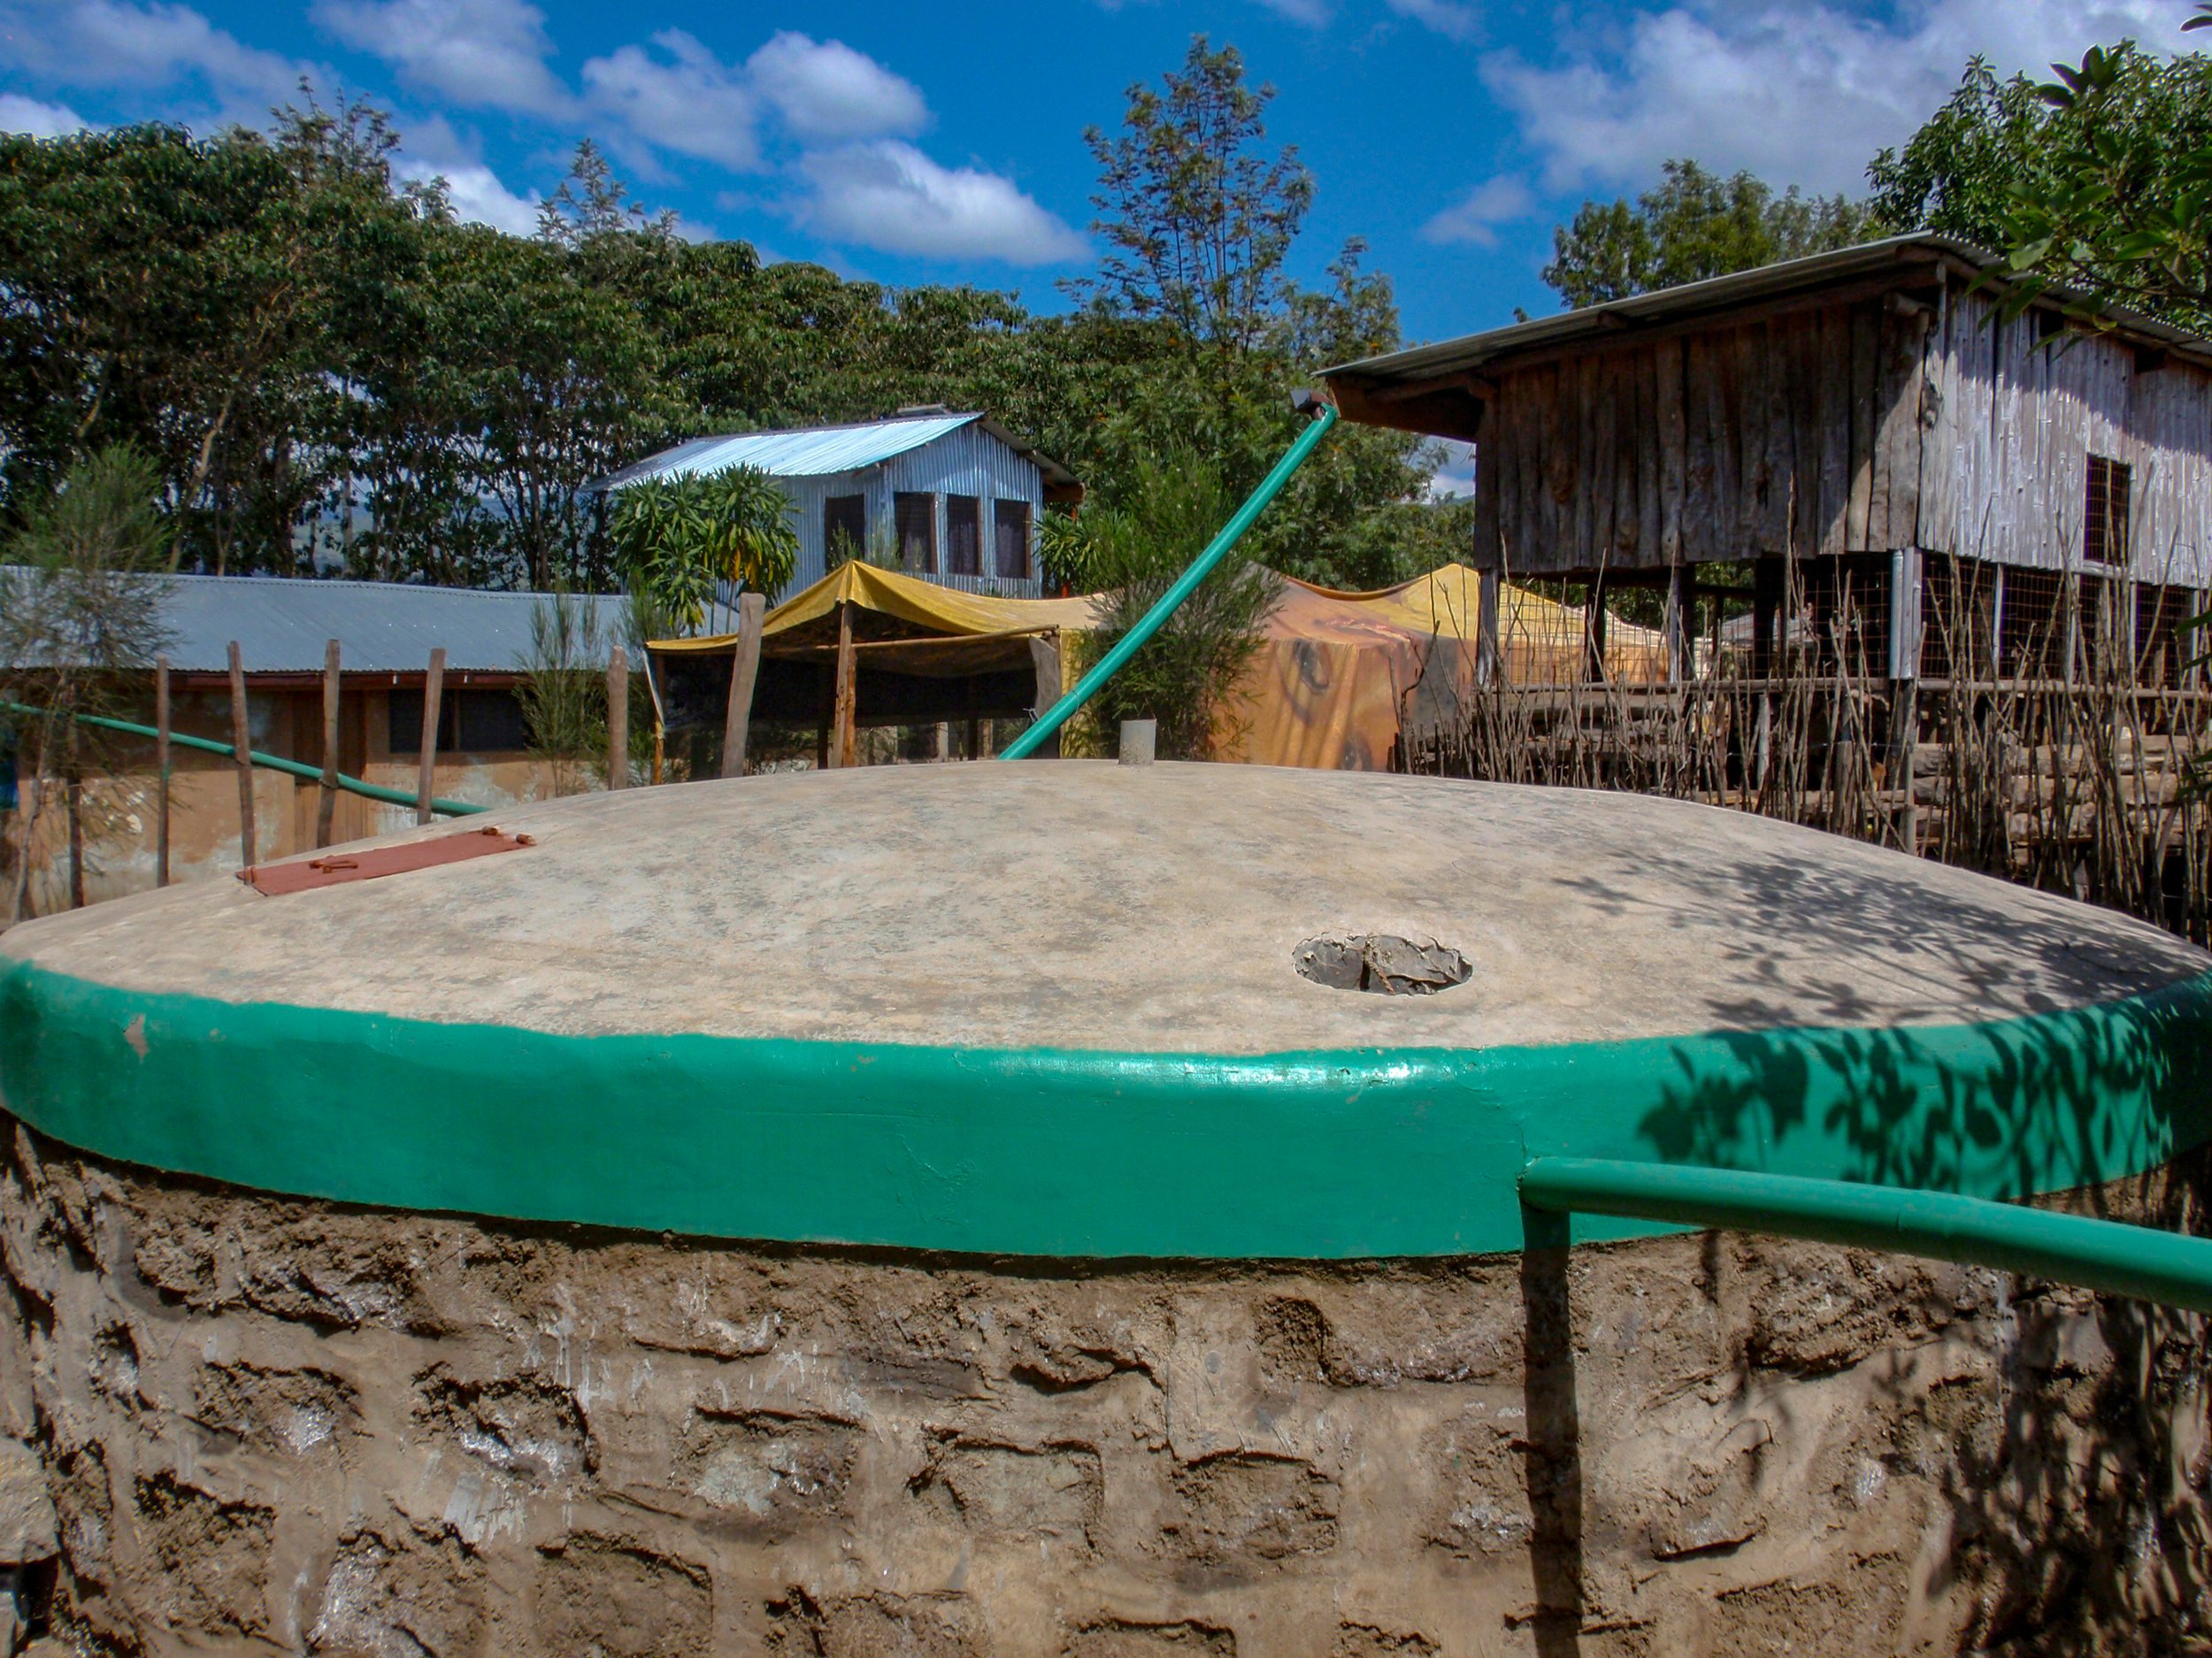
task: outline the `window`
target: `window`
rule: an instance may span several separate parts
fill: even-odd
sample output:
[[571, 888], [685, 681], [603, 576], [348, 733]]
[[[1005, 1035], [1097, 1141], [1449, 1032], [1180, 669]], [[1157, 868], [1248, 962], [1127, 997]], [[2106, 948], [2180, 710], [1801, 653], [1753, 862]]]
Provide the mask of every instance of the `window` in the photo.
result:
[[865, 497], [856, 495], [826, 496], [824, 506], [824, 547], [826, 569], [862, 557], [866, 547]]
[[[521, 705], [511, 691], [505, 689], [453, 688], [442, 693], [437, 744], [440, 753], [485, 753], [521, 751], [528, 747], [526, 723]], [[425, 693], [420, 688], [391, 690], [388, 699], [388, 748], [394, 756], [419, 754]]]
[[1002, 579], [1025, 580], [1029, 574], [1029, 537], [1030, 512], [1027, 502], [1002, 500], [995, 502], [995, 574]]
[[2085, 511], [2085, 557], [2091, 562], [2118, 567], [2127, 564], [2131, 482], [2131, 466], [2093, 453], [2088, 457]]
[[978, 496], [949, 495], [946, 498], [947, 523], [947, 572], [952, 575], [976, 576], [982, 574], [980, 541], [980, 503]]
[[894, 495], [895, 522], [901, 568], [910, 573], [934, 573], [937, 568], [936, 548], [936, 499], [933, 494], [901, 492]]

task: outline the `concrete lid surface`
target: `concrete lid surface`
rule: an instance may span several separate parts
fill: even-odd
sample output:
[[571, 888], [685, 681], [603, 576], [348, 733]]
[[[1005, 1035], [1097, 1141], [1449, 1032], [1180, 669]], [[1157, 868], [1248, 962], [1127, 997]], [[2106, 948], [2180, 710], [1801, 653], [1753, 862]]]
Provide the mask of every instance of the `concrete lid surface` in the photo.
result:
[[[2083, 1006], [2150, 991], [2212, 969], [2212, 957], [2147, 924], [1939, 864], [1725, 810], [1620, 794], [1268, 767], [1056, 762], [858, 769], [593, 794], [498, 812], [496, 826], [537, 838], [520, 851], [273, 898], [229, 879], [176, 887], [19, 926], [0, 938], [0, 952], [119, 987], [581, 1033], [645, 1032], [962, 1046], [1248, 1054], [1330, 1048], [1549, 1044], [1770, 1027], [1958, 1024]], [[1469, 982], [1430, 996], [1390, 996], [1327, 988], [1296, 974], [1292, 953], [1304, 940], [1340, 933], [1387, 933], [1455, 947], [1474, 963]], [[387, 843], [482, 828], [478, 819], [386, 838]]]

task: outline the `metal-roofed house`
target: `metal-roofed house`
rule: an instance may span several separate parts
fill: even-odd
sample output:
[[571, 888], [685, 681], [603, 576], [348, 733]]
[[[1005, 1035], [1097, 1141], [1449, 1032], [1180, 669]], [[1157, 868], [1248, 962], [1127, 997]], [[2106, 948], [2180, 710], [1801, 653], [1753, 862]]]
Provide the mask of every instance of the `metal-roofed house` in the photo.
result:
[[[362, 581], [180, 575], [163, 578], [174, 731], [227, 742], [231, 734], [227, 647], [240, 644], [252, 744], [258, 750], [316, 764], [322, 759], [322, 682], [327, 641], [341, 644], [340, 770], [368, 781], [412, 792], [419, 776], [426, 676], [432, 650], [444, 649], [434, 793], [490, 806], [551, 795], [556, 785], [550, 763], [528, 752], [525, 719], [514, 691], [528, 670], [533, 614], [548, 595]], [[180, 747], [173, 752], [172, 868], [175, 879], [226, 875], [238, 867], [240, 801], [230, 761]], [[116, 743], [127, 768], [103, 793], [100, 844], [94, 846], [88, 895], [104, 899], [154, 885], [153, 745], [122, 737]], [[319, 788], [277, 771], [254, 771], [257, 856], [265, 860], [314, 846]], [[411, 824], [411, 811], [344, 794], [338, 797], [333, 834], [341, 841]], [[62, 902], [58, 813], [48, 814], [34, 846], [33, 898], [42, 910]], [[592, 616], [596, 653], [577, 665], [603, 667], [611, 647], [623, 641], [626, 600], [619, 596], [570, 600]], [[151, 674], [130, 689], [131, 718], [151, 723], [154, 700]], [[19, 847], [31, 793], [25, 777], [14, 823], [0, 818], [12, 846]], [[0, 567], [0, 603], [23, 572]]]
[[1770, 661], [1783, 633], [1823, 649], [1846, 610], [1873, 672], [1902, 680], [1950, 674], [2069, 678], [2089, 636], [2132, 642], [2146, 679], [2175, 683], [2183, 670], [2171, 628], [2212, 580], [2212, 344], [2140, 316], [2106, 311], [2093, 328], [2068, 322], [2055, 293], [2008, 319], [2001, 262], [1986, 252], [1947, 238], [1914, 234], [1575, 311], [1338, 367], [1325, 376], [1347, 418], [1474, 442], [1477, 457], [1474, 563], [1493, 579], [1532, 577], [1669, 587], [1677, 663], [1701, 566], [1753, 566], [1755, 656]]
[[907, 573], [964, 591], [1035, 597], [1042, 592], [1036, 556], [1036, 526], [1046, 505], [1079, 502], [1082, 487], [1068, 469], [982, 414], [951, 412], [933, 407], [905, 410], [890, 418], [856, 424], [761, 431], [687, 441], [595, 481], [588, 488], [604, 497], [645, 480], [706, 475], [742, 465], [756, 468], [775, 480], [793, 503], [799, 550], [794, 579], [772, 601], [803, 589], [827, 573], [832, 549], [842, 544]]

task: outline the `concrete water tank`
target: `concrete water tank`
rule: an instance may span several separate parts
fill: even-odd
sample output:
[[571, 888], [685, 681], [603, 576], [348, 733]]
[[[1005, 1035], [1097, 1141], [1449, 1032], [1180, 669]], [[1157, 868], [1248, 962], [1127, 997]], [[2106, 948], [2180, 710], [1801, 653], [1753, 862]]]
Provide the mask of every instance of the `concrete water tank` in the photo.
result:
[[204, 882], [26, 925], [0, 938], [0, 1094], [12, 1117], [0, 1221], [12, 1316], [0, 1320], [1, 1409], [35, 1430], [59, 1522], [54, 1616], [123, 1651], [407, 1654], [1414, 1654], [1913, 1652], [2063, 1638], [2085, 1651], [2200, 1624], [2208, 1435], [2199, 1321], [2139, 1304], [1897, 1255], [1576, 1217], [1572, 1247], [1519, 1207], [1518, 1171], [1544, 1154], [1736, 1167], [2017, 1198], [2183, 1226], [2200, 1186], [2211, 957], [2125, 917], [1814, 833], [1645, 798], [1368, 776], [1071, 762], [812, 773], [575, 798], [389, 838], [499, 849], [378, 876], [357, 847], [298, 891]]

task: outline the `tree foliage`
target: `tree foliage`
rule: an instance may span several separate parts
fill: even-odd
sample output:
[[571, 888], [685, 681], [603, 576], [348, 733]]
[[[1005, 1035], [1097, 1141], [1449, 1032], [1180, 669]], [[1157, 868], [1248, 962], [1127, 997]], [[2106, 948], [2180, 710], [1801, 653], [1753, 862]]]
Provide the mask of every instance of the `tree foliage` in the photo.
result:
[[1585, 202], [1571, 223], [1555, 230], [1555, 257], [1541, 273], [1568, 308], [1577, 308], [1734, 272], [1852, 244], [1867, 237], [1873, 221], [1867, 207], [1843, 196], [1805, 196], [1794, 184], [1781, 192], [1745, 170], [1724, 179], [1690, 159], [1666, 161], [1661, 183], [1634, 201]]
[[630, 591], [647, 595], [686, 632], [695, 628], [722, 580], [772, 594], [791, 580], [799, 546], [788, 499], [765, 473], [742, 465], [710, 475], [646, 480], [617, 491], [609, 527], [614, 551]]
[[[2024, 75], [2001, 80], [1976, 58], [1951, 98], [1901, 150], [1885, 150], [1870, 167], [1878, 211], [1898, 228], [1926, 227], [2005, 254], [2016, 276], [2011, 302], [2027, 303], [2055, 282], [2082, 296], [2071, 307], [2086, 320], [2094, 304], [2126, 304], [2200, 331], [2212, 322], [2212, 61], [2199, 52], [2168, 58], [2123, 42], [2089, 50], [2078, 66], [2053, 65], [2056, 80], [2039, 83]], [[2201, 7], [2184, 27], [2205, 27], [2212, 14]]]
[[[152, 458], [180, 568], [602, 591], [625, 573], [587, 485], [658, 448], [703, 433], [872, 418], [917, 402], [987, 411], [1074, 468], [1098, 501], [1112, 503], [1164, 445], [1209, 449], [1233, 496], [1253, 486], [1297, 433], [1286, 397], [1319, 366], [1398, 343], [1393, 291], [1350, 244], [1311, 289], [1288, 277], [1313, 186], [1294, 152], [1265, 145], [1266, 89], [1248, 88], [1236, 52], [1200, 42], [1156, 89], [1133, 88], [1123, 134], [1097, 141], [1109, 255], [1082, 306], [1068, 315], [1035, 315], [1013, 295], [966, 285], [889, 288], [802, 264], [764, 265], [745, 243], [687, 242], [586, 143], [527, 238], [457, 221], [443, 183], [402, 184], [389, 166], [397, 136], [380, 111], [305, 92], [263, 133], [141, 127], [51, 140], [0, 136], [0, 522], [21, 522], [84, 452], [128, 442]], [[1298, 573], [1339, 585], [1379, 585], [1432, 560], [1441, 542], [1398, 540], [1394, 528], [1417, 529], [1429, 457], [1419, 444], [1383, 432], [1345, 432], [1265, 518], [1254, 549]]]
[[150, 457], [114, 446], [78, 460], [54, 490], [34, 505], [0, 557], [7, 567], [0, 601], [0, 699], [31, 712], [0, 716], [35, 762], [36, 777], [10, 905], [11, 918], [20, 916], [35, 818], [48, 807], [46, 779], [59, 779], [68, 822], [69, 887], [73, 907], [85, 901], [85, 846], [107, 826], [96, 815], [88, 825], [85, 780], [111, 768], [115, 741], [78, 717], [119, 714], [119, 673], [150, 666], [169, 638], [160, 615], [169, 529], [155, 507], [160, 471]]
[[[1124, 718], [1153, 718], [1158, 722], [1158, 751], [1164, 758], [1210, 758], [1217, 733], [1239, 718], [1234, 690], [1260, 642], [1264, 622], [1280, 599], [1280, 581], [1261, 565], [1233, 556], [1210, 575], [1087, 707], [1085, 728], [1070, 740], [1074, 746], [1108, 751]], [[1085, 638], [1085, 648], [1100, 656], [1121, 640], [1164, 594], [1232, 513], [1235, 503], [1212, 460], [1184, 449], [1142, 461], [1121, 504], [1089, 511], [1055, 528], [1049, 555], [1089, 586], [1110, 595], [1104, 626]]]

